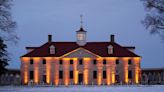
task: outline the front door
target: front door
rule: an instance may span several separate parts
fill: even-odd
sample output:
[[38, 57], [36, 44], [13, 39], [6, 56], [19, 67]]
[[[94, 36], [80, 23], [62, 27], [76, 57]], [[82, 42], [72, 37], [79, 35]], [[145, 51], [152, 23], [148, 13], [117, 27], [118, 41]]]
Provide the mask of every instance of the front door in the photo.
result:
[[46, 83], [46, 75], [43, 75], [43, 82]]
[[83, 74], [81, 72], [78, 76], [78, 83], [80, 86], [83, 82]]
[[120, 82], [119, 77], [119, 75], [116, 75], [115, 78], [116, 83], [119, 83]]

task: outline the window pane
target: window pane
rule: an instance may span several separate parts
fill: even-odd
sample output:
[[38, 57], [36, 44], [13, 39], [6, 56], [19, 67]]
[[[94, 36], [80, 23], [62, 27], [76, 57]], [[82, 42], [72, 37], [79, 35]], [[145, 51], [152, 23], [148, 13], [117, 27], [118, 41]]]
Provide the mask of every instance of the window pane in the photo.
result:
[[64, 62], [61, 60], [59, 60], [59, 64], [62, 64]]
[[80, 65], [84, 64], [83, 63], [83, 59], [80, 59], [79, 62]]
[[103, 79], [106, 79], [106, 71], [103, 71]]
[[133, 64], [132, 63], [131, 59], [129, 59], [128, 62], [129, 65]]
[[70, 71], [70, 79], [73, 79], [73, 71]]
[[93, 64], [97, 64], [97, 60], [95, 58], [93, 61]]
[[116, 59], [116, 64], [119, 64], [119, 59]]
[[59, 71], [59, 79], [62, 79], [63, 77], [63, 71]]
[[132, 71], [130, 69], [128, 72], [128, 79], [132, 79]]
[[30, 64], [33, 64], [33, 59], [30, 59]]
[[104, 58], [103, 63], [104, 64], [106, 64], [106, 60]]
[[43, 59], [43, 62], [41, 63], [46, 64], [46, 59]]
[[70, 64], [73, 64], [73, 60], [70, 60]]
[[34, 78], [34, 72], [32, 71], [30, 71], [30, 80], [33, 80]]
[[93, 78], [96, 79], [97, 77], [97, 71], [93, 71]]

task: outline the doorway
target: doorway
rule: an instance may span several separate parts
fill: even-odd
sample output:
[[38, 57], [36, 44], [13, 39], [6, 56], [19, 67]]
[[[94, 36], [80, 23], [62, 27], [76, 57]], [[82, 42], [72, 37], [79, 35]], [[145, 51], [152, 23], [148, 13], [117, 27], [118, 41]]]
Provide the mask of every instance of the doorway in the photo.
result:
[[43, 75], [43, 83], [46, 83], [46, 75]]
[[83, 83], [83, 74], [81, 73], [79, 74], [78, 75], [78, 83], [79, 85]]

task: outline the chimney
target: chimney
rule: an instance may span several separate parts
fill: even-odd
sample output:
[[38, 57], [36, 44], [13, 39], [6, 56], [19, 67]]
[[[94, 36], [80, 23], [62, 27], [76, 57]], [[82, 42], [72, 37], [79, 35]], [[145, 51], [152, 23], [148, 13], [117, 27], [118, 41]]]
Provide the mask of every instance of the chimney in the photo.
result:
[[114, 35], [111, 35], [111, 42], [115, 42], [114, 39]]
[[48, 42], [52, 42], [52, 35], [48, 35]]

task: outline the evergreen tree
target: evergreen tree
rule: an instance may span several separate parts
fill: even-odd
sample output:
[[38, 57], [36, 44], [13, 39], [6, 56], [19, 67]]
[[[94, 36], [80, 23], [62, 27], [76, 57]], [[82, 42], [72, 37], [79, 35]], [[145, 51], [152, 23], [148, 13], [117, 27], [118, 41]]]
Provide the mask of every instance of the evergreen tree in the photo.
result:
[[16, 35], [15, 31], [13, 30], [16, 26], [16, 22], [12, 20], [11, 14], [10, 12], [12, 3], [11, 5], [11, 1], [13, 0], [0, 0], [0, 75], [4, 73], [5, 73], [6, 69], [7, 71], [6, 67], [8, 64], [9, 59], [8, 55], [7, 46], [6, 42], [11, 41], [9, 42], [13, 42], [15, 43], [18, 38]]
[[7, 49], [6, 51], [7, 47], [7, 46], [4, 42], [0, 36], [0, 75], [6, 72], [7, 71], [6, 67], [8, 64], [9, 59], [8, 58]]

